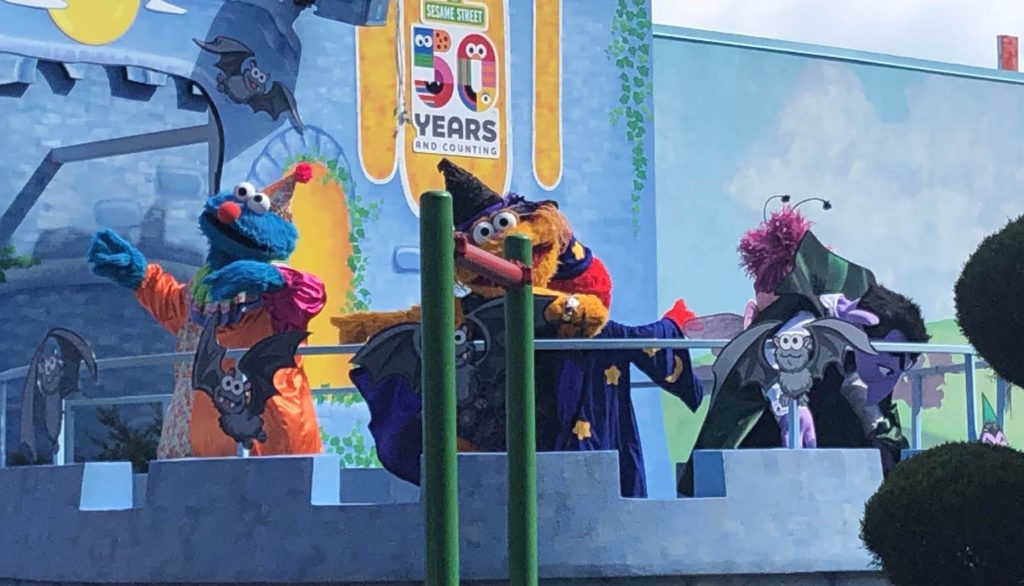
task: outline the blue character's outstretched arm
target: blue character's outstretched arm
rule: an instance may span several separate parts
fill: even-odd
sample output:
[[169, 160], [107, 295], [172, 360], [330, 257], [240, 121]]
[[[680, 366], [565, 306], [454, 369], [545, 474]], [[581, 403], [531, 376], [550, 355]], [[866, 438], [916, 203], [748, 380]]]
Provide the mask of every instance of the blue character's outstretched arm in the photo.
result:
[[220, 269], [213, 272], [203, 280], [203, 284], [209, 286], [212, 299], [220, 300], [229, 300], [242, 293], [256, 296], [281, 290], [285, 285], [285, 280], [279, 269], [272, 264], [260, 261], [248, 260], [237, 260]]
[[133, 290], [138, 289], [144, 278], [147, 264], [144, 255], [130, 243], [110, 229], [103, 229], [93, 233], [87, 255], [87, 261], [92, 265], [91, 269], [94, 274], [108, 279], [122, 286]]

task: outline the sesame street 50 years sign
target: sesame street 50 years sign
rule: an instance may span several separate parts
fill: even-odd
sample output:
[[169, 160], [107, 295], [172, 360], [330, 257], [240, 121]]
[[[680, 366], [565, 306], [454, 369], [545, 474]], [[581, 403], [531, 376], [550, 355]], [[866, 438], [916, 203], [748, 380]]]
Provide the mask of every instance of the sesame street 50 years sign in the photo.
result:
[[500, 57], [495, 44], [486, 32], [489, 24], [487, 5], [453, 1], [422, 0], [418, 22], [413, 22], [410, 29], [409, 63], [413, 85], [412, 90], [411, 117], [415, 130], [412, 148], [414, 152], [454, 156], [495, 159], [501, 156], [500, 140], [499, 77]]

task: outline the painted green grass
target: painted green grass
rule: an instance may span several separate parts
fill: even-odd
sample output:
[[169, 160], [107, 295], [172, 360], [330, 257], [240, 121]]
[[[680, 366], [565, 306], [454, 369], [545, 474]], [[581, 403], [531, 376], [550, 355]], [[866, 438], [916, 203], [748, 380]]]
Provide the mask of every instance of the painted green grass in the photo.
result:
[[[922, 443], [925, 448], [949, 441], [963, 440], [967, 439], [965, 382], [963, 374], [950, 374], [945, 377], [943, 387], [944, 395], [941, 408], [924, 410], [922, 414]], [[666, 393], [662, 393], [663, 413], [670, 456], [673, 461], [684, 461], [688, 459], [698, 432], [707, 410], [707, 400], [703, 403], [696, 413], [692, 413], [677, 399]], [[965, 340], [954, 319], [929, 323], [928, 329], [934, 344], [966, 344]], [[1024, 447], [1024, 416], [1013, 417], [1017, 414], [1008, 410], [1005, 417], [1005, 432], [1011, 445]], [[991, 370], [978, 371], [976, 379], [977, 390], [988, 397], [992, 405], [996, 406], [995, 381]], [[905, 435], [911, 435], [910, 408], [904, 401], [897, 401]], [[695, 365], [710, 364], [713, 359], [709, 353], [695, 358]], [[978, 396], [977, 415], [980, 430], [981, 400]], [[1019, 400], [1020, 389], [1013, 388], [1010, 393], [1016, 393]], [[961, 358], [953, 361], [963, 362]]]

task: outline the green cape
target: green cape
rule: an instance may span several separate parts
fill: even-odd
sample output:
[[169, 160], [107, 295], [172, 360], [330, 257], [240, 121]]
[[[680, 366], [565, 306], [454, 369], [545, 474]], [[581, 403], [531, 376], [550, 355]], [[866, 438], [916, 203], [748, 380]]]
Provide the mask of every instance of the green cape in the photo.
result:
[[[787, 321], [802, 310], [808, 311], [818, 318], [825, 316], [825, 310], [819, 299], [821, 295], [841, 293], [851, 300], [860, 298], [876, 280], [872, 271], [835, 254], [822, 244], [812, 232], [808, 231], [800, 242], [795, 256], [793, 269], [776, 288], [777, 299], [756, 316], [754, 324], [774, 320]], [[717, 397], [713, 397], [694, 449], [713, 450], [746, 447], [781, 447], [781, 433], [760, 388], [755, 385], [738, 386], [730, 379], [723, 386]], [[879, 403], [884, 419], [871, 438], [866, 438], [857, 417], [838, 391], [846, 373], [831, 367], [825, 378], [812, 389], [811, 408], [814, 415], [819, 447], [868, 447], [880, 444], [896, 462], [909, 443], [903, 435], [896, 406], [889, 395]], [[692, 496], [692, 458], [684, 468], [679, 483], [679, 493]]]

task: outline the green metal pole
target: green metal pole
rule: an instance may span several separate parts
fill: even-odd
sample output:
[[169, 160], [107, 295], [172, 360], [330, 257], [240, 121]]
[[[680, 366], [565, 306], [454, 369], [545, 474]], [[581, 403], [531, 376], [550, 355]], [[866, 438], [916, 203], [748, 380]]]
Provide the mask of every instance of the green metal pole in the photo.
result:
[[[509, 582], [511, 586], [534, 586], [538, 585], [536, 445], [534, 370], [534, 314], [532, 285], [507, 288], [505, 295], [506, 347], [506, 389], [508, 474], [508, 546]], [[532, 263], [532, 245], [528, 237], [520, 235], [511, 235], [504, 240], [504, 255], [507, 260], [518, 261], [528, 268]]]
[[459, 586], [459, 557], [455, 359], [453, 286], [454, 280], [453, 204], [449, 192], [425, 192], [420, 198], [420, 217], [423, 421], [425, 464], [423, 479], [425, 518], [425, 586]]

